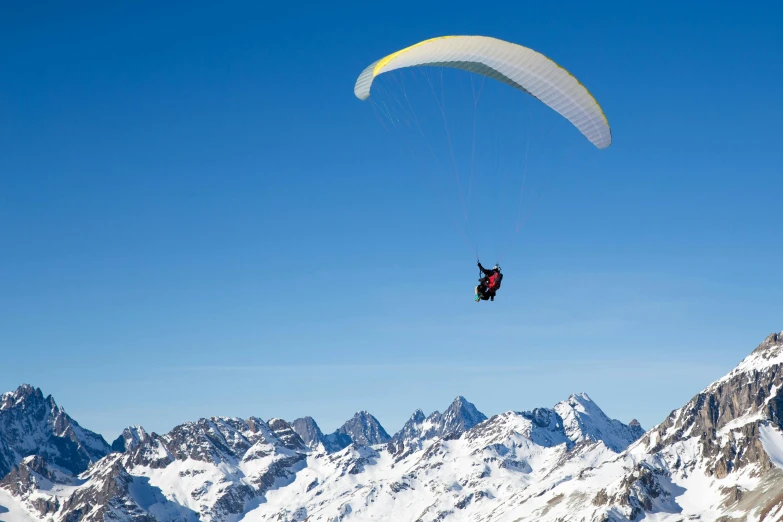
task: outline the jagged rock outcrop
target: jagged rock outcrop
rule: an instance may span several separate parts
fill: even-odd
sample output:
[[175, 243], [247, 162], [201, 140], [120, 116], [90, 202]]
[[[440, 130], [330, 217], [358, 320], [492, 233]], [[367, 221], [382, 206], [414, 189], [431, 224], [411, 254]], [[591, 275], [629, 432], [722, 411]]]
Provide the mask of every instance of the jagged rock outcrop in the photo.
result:
[[451, 438], [456, 437], [487, 419], [485, 415], [476, 409], [474, 405], [461, 396], [457, 396], [444, 414], [436, 411], [426, 418], [420, 409], [415, 412], [399, 432], [394, 435], [393, 439], [394, 443], [406, 442], [410, 443], [429, 440], [437, 437], [444, 438]]
[[[159, 522], [158, 518], [151, 513], [148, 509], [156, 505], [165, 506], [166, 499], [158, 489], [150, 486], [148, 480], [132, 476], [121, 463], [121, 458], [115, 453], [108, 457], [90, 474], [90, 478], [72, 494], [63, 500], [57, 519], [63, 522], [102, 522], [109, 520], [128, 522]], [[168, 511], [172, 514], [183, 514], [188, 510], [180, 508]], [[180, 520], [196, 520], [195, 516], [187, 517], [183, 516]]]
[[378, 420], [367, 411], [356, 412], [356, 414], [333, 433], [324, 435], [313, 418], [309, 417], [297, 419], [291, 423], [293, 429], [309, 448], [324, 451], [328, 453], [334, 453], [344, 449], [352, 444], [369, 445], [383, 444], [391, 439]]
[[119, 452], [131, 451], [136, 449], [141, 444], [149, 440], [149, 436], [142, 426], [131, 426], [131, 427], [125, 428], [119, 437], [113, 441], [111, 447], [112, 451]]
[[411, 416], [408, 421], [404, 424], [403, 428], [393, 436], [393, 441], [395, 442], [416, 440], [422, 437], [423, 425], [427, 418], [421, 409], [417, 409]]
[[353, 418], [347, 421], [336, 432], [350, 437], [352, 442], [363, 445], [369, 445], [382, 444], [389, 441], [390, 437], [375, 417], [364, 410], [355, 414]]
[[267, 422], [269, 427], [286, 448], [296, 451], [304, 452], [307, 450], [307, 446], [300, 436], [296, 432], [291, 425], [282, 419], [272, 419]]
[[324, 443], [324, 436], [316, 422], [312, 417], [307, 416], [307, 417], [297, 419], [292, 422], [291, 425], [294, 430], [309, 448], [314, 449], [318, 449], [319, 445]]
[[51, 396], [44, 397], [40, 389], [27, 385], [22, 385], [16, 391], [5, 393], [0, 396], [0, 478], [9, 473], [14, 466], [30, 455], [39, 455], [44, 457], [48, 463], [56, 465], [76, 474], [83, 472], [93, 463], [106, 455], [111, 451], [110, 447], [101, 436], [83, 428], [60, 408]]
[[644, 430], [638, 423], [626, 425], [617, 420], [608, 418], [601, 409], [597, 407], [586, 393], [573, 394], [565, 401], [560, 402], [554, 407], [554, 411], [558, 414], [562, 422], [564, 432], [568, 439], [576, 443], [587, 441], [595, 442], [600, 440], [615, 452], [621, 451], [644, 434]]
[[0, 482], [0, 487], [9, 492], [23, 502], [27, 503], [39, 516], [46, 516], [56, 512], [60, 506], [58, 498], [37, 497], [36, 492], [42, 487], [50, 486], [57, 482], [64, 484], [72, 483], [71, 478], [50, 469], [45, 459], [39, 455], [27, 457], [14, 467]]

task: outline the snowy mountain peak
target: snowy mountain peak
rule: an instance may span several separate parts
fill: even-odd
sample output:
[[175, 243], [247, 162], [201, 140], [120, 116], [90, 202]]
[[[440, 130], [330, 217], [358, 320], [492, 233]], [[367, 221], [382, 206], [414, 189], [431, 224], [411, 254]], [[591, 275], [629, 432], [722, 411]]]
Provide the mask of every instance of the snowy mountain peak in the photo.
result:
[[677, 443], [694, 435], [714, 432], [721, 438], [741, 429], [757, 429], [760, 421], [769, 420], [783, 428], [783, 351], [783, 334], [772, 333], [757, 348], [726, 375], [709, 385], [682, 407], [671, 412], [664, 422], [656, 426], [646, 434], [639, 446], [649, 449]]
[[570, 415], [574, 412], [584, 413], [589, 414], [590, 412], [595, 413], [597, 412], [593, 410], [601, 410], [589, 399], [586, 400], [579, 395], [575, 394], [571, 394], [567, 399], [556, 404], [554, 409], [562, 417], [566, 415]]
[[417, 409], [411, 416], [409, 420], [411, 422], [419, 423], [423, 422], [426, 418], [425, 414], [424, 413], [421, 409]]
[[351, 438], [352, 442], [362, 445], [372, 445], [386, 443], [391, 439], [378, 420], [367, 411], [360, 411], [355, 414], [353, 418], [345, 422], [335, 433], [339, 435], [345, 435]]
[[[40, 404], [46, 401], [40, 388], [36, 388], [28, 384], [23, 384], [14, 391], [3, 393], [0, 397], [0, 410], [8, 409], [17, 406], [25, 404]], [[54, 402], [49, 396], [50, 402]]]
[[19, 387], [16, 391], [3, 394], [0, 406], [0, 476], [4, 476], [25, 457], [32, 455], [44, 455], [49, 463], [63, 468], [73, 473], [79, 473], [110, 452], [110, 447], [101, 436], [82, 428], [59, 407], [51, 396], [45, 397], [40, 389], [26, 384]]
[[406, 422], [400, 431], [399, 431], [391, 438], [395, 442], [410, 441], [419, 440], [422, 434], [423, 429], [423, 425], [427, 419], [421, 409], [417, 409]]
[[482, 413], [471, 403], [461, 396], [458, 396], [452, 403], [442, 416], [442, 422], [444, 434], [450, 433], [465, 432], [488, 418]]
[[555, 405], [554, 410], [562, 418], [564, 433], [573, 443], [603, 441], [606, 446], [616, 452], [620, 452], [640, 437], [644, 432], [642, 428], [638, 423], [634, 426], [625, 425], [620, 421], [608, 418], [602, 410], [584, 393], [572, 394], [568, 399]]
[[447, 410], [458, 411], [468, 411], [474, 413], [478, 413], [478, 411], [475, 407], [473, 403], [469, 402], [466, 398], [460, 395], [455, 398]]
[[320, 445], [324, 443], [324, 436], [316, 422], [311, 416], [305, 416], [307, 417], [295, 419], [291, 424], [293, 429], [309, 448], [316, 450]]
[[462, 396], [457, 396], [444, 413], [435, 411], [426, 418], [422, 410], [417, 409], [399, 432], [394, 435], [393, 440], [397, 442], [420, 442], [438, 437], [443, 438], [454, 438], [469, 430], [487, 419], [486, 415], [477, 410], [475, 406]]
[[768, 336], [760, 345], [760, 347], [767, 346], [767, 347], [774, 346], [778, 346], [783, 344], [783, 331], [777, 333], [773, 333]]
[[274, 418], [269, 420], [267, 424], [275, 435], [284, 445], [288, 449], [300, 452], [306, 451], [307, 446], [304, 440], [299, 436], [291, 425], [283, 419]]
[[361, 445], [374, 445], [388, 442], [391, 438], [384, 429], [376, 418], [367, 411], [363, 410], [358, 412], [334, 432], [328, 435], [324, 435], [314, 419], [310, 416], [294, 420], [290, 425], [292, 429], [301, 439], [305, 445], [311, 449], [328, 453], [335, 453], [354, 443]]
[[149, 436], [143, 427], [135, 425], [125, 428], [121, 434], [113, 442], [111, 446], [112, 451], [119, 452], [131, 451], [137, 448], [141, 444], [149, 440]]
[[579, 393], [571, 394], [568, 400], [570, 401], [581, 402], [593, 402], [591, 398], [585, 392], [581, 392]]
[[783, 364], [783, 332], [769, 334], [764, 341], [736, 367], [727, 374], [710, 386], [713, 388], [731, 380], [741, 374], [762, 372], [766, 372]]
[[567, 400], [561, 402], [569, 405], [569, 406], [578, 410], [578, 411], [586, 413], [595, 409], [600, 410], [586, 393], [582, 392], [581, 393], [571, 394]]
[[783, 332], [778, 333], [773, 333], [767, 336], [762, 343], [761, 342], [748, 358], [755, 356], [776, 355], [783, 346]]
[[451, 405], [459, 405], [463, 403], [467, 403], [470, 404], [464, 396], [460, 395], [459, 395], [457, 396], [456, 396]]

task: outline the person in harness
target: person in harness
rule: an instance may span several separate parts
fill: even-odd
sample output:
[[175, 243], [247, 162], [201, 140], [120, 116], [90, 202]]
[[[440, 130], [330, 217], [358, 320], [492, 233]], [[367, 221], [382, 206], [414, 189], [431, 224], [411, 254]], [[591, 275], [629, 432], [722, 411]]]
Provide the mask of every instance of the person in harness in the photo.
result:
[[475, 289], [475, 301], [486, 300], [494, 301], [496, 291], [500, 288], [503, 275], [500, 268], [497, 264], [491, 269], [488, 270], [483, 267], [479, 260], [478, 265], [479, 269], [482, 276], [479, 280], [479, 284]]

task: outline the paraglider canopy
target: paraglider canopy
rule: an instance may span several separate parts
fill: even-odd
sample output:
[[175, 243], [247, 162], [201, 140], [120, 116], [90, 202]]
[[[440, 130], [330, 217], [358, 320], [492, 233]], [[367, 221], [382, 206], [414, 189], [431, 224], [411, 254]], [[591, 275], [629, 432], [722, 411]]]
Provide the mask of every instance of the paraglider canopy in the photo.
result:
[[402, 68], [416, 66], [439, 66], [465, 70], [500, 81], [535, 97], [570, 121], [578, 130], [600, 150], [608, 147], [612, 140], [608, 122], [601, 108], [586, 88], [569, 72], [544, 55], [520, 45], [485, 36], [444, 36], [426, 40], [395, 52], [367, 66], [355, 82], [354, 93], [359, 99], [365, 100], [369, 97], [372, 84], [375, 78], [383, 73]]

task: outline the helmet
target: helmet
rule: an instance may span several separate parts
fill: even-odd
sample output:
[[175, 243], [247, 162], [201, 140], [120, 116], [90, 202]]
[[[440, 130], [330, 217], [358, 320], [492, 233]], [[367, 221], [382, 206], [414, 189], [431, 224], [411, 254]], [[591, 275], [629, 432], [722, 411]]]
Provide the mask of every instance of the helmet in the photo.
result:
[[500, 271], [500, 267], [497, 263], [493, 268], [493, 270], [495, 270]]

